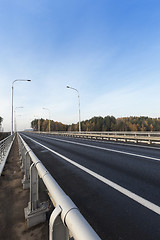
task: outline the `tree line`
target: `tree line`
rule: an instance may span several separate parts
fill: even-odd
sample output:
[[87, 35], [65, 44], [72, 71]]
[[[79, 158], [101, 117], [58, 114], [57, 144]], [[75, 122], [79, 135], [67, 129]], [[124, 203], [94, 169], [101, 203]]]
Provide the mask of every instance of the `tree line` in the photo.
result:
[[0, 140], [0, 141], [5, 138], [9, 136], [10, 134], [10, 132], [1, 132], [2, 131], [1, 127], [3, 119], [0, 115]]
[[0, 115], [0, 133], [2, 130], [2, 123], [3, 119]]
[[[105, 117], [94, 117], [88, 120], [82, 121], [81, 124], [81, 130], [84, 131], [160, 131], [160, 118], [152, 118], [143, 116], [139, 117], [133, 117], [135, 116], [128, 117], [116, 118], [113, 116], [107, 116]], [[50, 123], [50, 130], [53, 131], [78, 131], [79, 127], [78, 123], [69, 125], [59, 122], [51, 120]], [[49, 131], [49, 121], [47, 118], [46, 120], [41, 118], [40, 120], [36, 119], [35, 119], [31, 122], [31, 126], [33, 130], [38, 131], [38, 122], [39, 120], [40, 127], [40, 131]]]
[[2, 123], [3, 119], [0, 115], [0, 126]]

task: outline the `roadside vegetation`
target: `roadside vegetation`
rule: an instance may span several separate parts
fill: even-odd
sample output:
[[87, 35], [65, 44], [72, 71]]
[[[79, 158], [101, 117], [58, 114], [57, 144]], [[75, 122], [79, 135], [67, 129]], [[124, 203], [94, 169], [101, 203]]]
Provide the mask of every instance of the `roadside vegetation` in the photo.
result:
[[[160, 118], [151, 118], [143, 116], [141, 117], [132, 117], [134, 116], [129, 117], [117, 118], [117, 119], [113, 116], [108, 116], [104, 117], [94, 117], [88, 120], [87, 120], [81, 122], [81, 127], [82, 131], [160, 131]], [[78, 131], [79, 127], [78, 123], [69, 125], [58, 122], [51, 120], [50, 123], [50, 127], [51, 131]], [[49, 121], [47, 118], [46, 120], [41, 118], [40, 121], [40, 131], [48, 131], [49, 125]], [[33, 130], [38, 131], [38, 119], [34, 119], [31, 123], [31, 128], [32, 126]]]
[[0, 115], [0, 141], [8, 136], [9, 136], [10, 133], [8, 132], [1, 132], [1, 127], [3, 119]]

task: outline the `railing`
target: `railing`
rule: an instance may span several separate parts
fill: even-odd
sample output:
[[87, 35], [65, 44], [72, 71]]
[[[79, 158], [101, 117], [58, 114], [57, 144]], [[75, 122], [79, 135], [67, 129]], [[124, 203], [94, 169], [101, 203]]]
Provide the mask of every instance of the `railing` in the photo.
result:
[[[51, 131], [51, 133], [58, 134], [56, 133], [61, 134], [66, 134], [64, 133], [69, 134], [96, 134], [105, 135], [103, 134], [110, 135], [130, 135], [139, 136], [137, 135], [142, 136], [140, 135], [149, 136], [160, 136], [160, 131], [80, 131], [82, 132], [76, 131]], [[50, 132], [36, 131], [30, 131], [30, 133], [35, 133], [33, 132], [40, 133], [48, 133]]]
[[22, 158], [22, 169], [24, 173], [23, 185], [24, 189], [30, 188], [30, 201], [27, 208], [25, 210], [25, 216], [29, 227], [33, 226], [41, 222], [45, 221], [46, 213], [48, 210], [46, 203], [39, 203], [38, 190], [38, 175], [43, 181], [48, 191], [55, 208], [52, 213], [50, 218], [49, 229], [49, 239], [60, 240], [67, 240], [71, 238], [71, 237], [76, 240], [100, 240], [99, 236], [95, 232], [89, 224], [84, 218], [79, 211], [76, 205], [72, 201], [64, 192], [50, 174], [41, 162], [25, 142], [18, 133], [20, 150]]
[[1, 175], [3, 170], [7, 159], [9, 153], [15, 137], [14, 135], [11, 135], [6, 138], [0, 141], [0, 177]]
[[[116, 141], [130, 142], [139, 143], [139, 142], [151, 144], [160, 144], [160, 132], [80, 132], [82, 133], [76, 132], [50, 132], [50, 134], [57, 135], [68, 136], [80, 138], [84, 138], [101, 140]], [[48, 134], [48, 132], [47, 132], [37, 132], [35, 133]]]

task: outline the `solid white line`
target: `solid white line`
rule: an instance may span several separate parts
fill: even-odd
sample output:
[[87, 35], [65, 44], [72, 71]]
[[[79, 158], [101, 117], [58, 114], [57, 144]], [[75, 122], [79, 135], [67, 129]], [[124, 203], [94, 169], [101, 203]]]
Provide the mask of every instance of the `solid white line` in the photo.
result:
[[82, 170], [87, 173], [99, 180], [116, 190], [133, 200], [144, 206], [154, 212], [160, 215], [160, 207], [143, 198], [128, 190], [113, 182], [94, 172], [79, 164], [53, 150], [36, 141], [29, 137], [25, 135], [25, 137], [38, 144], [56, 155], [68, 162]]
[[118, 150], [111, 149], [97, 146], [93, 145], [86, 144], [82, 143], [75, 142], [66, 140], [64, 140], [52, 137], [46, 137], [46, 136], [43, 138], [47, 138], [52, 139], [58, 141], [69, 143], [77, 145], [81, 145], [82, 146], [94, 148], [107, 151], [118, 153], [127, 155], [134, 156], [142, 158], [144, 158], [156, 161], [160, 161], [160, 159], [158, 158], [151, 157], [143, 155], [136, 154], [122, 151]]

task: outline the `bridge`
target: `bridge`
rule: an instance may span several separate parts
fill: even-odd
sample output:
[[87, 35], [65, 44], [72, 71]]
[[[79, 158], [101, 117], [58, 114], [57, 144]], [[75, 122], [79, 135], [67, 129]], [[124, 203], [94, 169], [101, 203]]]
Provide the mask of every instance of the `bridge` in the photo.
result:
[[[22, 170], [24, 174], [23, 183], [23, 188], [26, 189], [30, 188], [30, 199], [25, 211], [25, 217], [29, 228], [30, 227], [40, 222], [45, 221], [48, 208], [45, 202], [41, 202], [39, 198], [38, 185], [38, 174], [45, 187], [55, 208], [54, 209], [50, 219], [50, 226], [49, 239], [101, 239], [105, 240], [110, 239], [139, 240], [143, 239], [148, 240], [160, 239], [160, 229], [159, 224], [160, 206], [159, 202], [160, 196], [160, 179], [159, 175], [160, 169], [160, 146], [160, 133], [154, 133], [150, 132], [138, 133], [125, 132], [123, 133], [99, 132], [95, 133], [87, 132], [76, 133], [68, 132], [61, 133], [55, 132], [50, 134], [37, 132], [23, 132], [18, 134], [19, 144], [22, 161]], [[1, 162], [0, 166], [5, 163], [11, 145], [9, 145], [8, 150], [4, 150], [4, 143], [1, 142]], [[10, 137], [10, 142], [13, 143], [13, 137]]]

